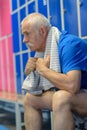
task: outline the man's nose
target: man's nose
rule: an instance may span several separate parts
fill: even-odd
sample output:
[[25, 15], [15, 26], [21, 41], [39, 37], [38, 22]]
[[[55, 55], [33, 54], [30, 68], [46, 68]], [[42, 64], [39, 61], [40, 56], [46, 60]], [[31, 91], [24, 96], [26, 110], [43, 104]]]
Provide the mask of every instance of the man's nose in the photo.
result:
[[23, 41], [25, 43], [29, 42], [28, 41], [28, 38], [25, 38], [24, 36]]

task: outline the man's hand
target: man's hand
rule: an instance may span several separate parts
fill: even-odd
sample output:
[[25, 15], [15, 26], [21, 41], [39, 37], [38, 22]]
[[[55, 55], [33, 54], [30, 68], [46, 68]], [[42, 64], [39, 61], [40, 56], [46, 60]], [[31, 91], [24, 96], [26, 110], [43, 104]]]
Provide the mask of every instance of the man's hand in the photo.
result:
[[29, 58], [29, 59], [26, 65], [25, 70], [25, 74], [27, 75], [31, 73], [29, 72], [36, 70], [36, 64], [37, 58]]
[[36, 70], [39, 71], [37, 72], [41, 74], [41, 73], [45, 68], [49, 68], [50, 64], [50, 56], [48, 55], [45, 59], [41, 58], [38, 58], [37, 62], [36, 63]]

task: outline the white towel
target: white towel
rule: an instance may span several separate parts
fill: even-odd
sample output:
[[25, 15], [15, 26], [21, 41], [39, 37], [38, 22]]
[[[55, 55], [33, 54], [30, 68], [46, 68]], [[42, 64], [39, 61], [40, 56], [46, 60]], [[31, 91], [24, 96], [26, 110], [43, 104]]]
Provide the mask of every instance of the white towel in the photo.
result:
[[[46, 58], [47, 55], [50, 55], [50, 69], [57, 71], [55, 72], [60, 72], [60, 63], [59, 59], [58, 46], [58, 41], [61, 33], [60, 32], [56, 27], [51, 27], [50, 31], [49, 31], [46, 43], [46, 49], [44, 53], [38, 52], [36, 52], [35, 57], [39, 57], [37, 58], [41, 57]], [[29, 92], [33, 94], [37, 95], [42, 93], [42, 90], [47, 90], [51, 88], [55, 87], [51, 82], [42, 76], [40, 75], [39, 74], [37, 71], [34, 71], [32, 72], [28, 75], [24, 81], [22, 86], [22, 90], [25, 90], [27, 92]], [[22, 92], [26, 93], [24, 91]]]

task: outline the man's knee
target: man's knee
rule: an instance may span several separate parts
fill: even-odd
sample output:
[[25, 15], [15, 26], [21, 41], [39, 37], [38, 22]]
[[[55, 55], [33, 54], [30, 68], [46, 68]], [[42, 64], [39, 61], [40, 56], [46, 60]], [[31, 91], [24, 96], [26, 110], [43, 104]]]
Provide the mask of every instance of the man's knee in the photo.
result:
[[67, 106], [68, 107], [70, 107], [71, 103], [72, 94], [68, 92], [63, 90], [60, 90], [54, 94], [53, 99], [53, 109], [56, 110], [61, 109]]
[[23, 101], [24, 108], [30, 105], [31, 99], [31, 94], [27, 93], [24, 98]]

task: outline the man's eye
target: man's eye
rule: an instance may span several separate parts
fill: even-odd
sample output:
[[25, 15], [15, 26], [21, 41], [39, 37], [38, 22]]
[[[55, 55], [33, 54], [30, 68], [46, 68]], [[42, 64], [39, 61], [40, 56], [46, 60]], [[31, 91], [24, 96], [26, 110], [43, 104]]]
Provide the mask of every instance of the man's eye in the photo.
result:
[[26, 34], [27, 35], [29, 35], [28, 31]]

